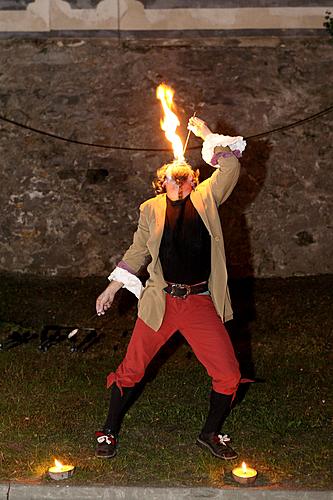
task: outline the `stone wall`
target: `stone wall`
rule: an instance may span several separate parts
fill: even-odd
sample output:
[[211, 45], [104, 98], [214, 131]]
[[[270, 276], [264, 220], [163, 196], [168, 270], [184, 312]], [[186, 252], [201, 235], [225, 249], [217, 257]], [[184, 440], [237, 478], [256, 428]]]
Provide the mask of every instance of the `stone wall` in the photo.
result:
[[[111, 39], [0, 41], [0, 114], [21, 123], [72, 139], [102, 144], [143, 148], [168, 148], [159, 126], [160, 105], [155, 96], [156, 86], [163, 80], [175, 88], [183, 138], [187, 120], [194, 110], [218, 132], [249, 136], [302, 119], [330, 106], [333, 102], [332, 65], [333, 45], [326, 39], [232, 38], [200, 41], [144, 41], [119, 44]], [[105, 149], [64, 142], [13, 126], [0, 120], [0, 270], [45, 275], [73, 276], [106, 275], [113, 267], [129, 244], [136, 226], [139, 203], [153, 194], [150, 184], [155, 169], [172, 157], [170, 153]], [[332, 177], [331, 173], [332, 113], [320, 118], [291, 129], [248, 141], [248, 148], [242, 162], [242, 175], [236, 190], [221, 211], [231, 274], [235, 276], [290, 276], [333, 272], [330, 242]], [[188, 149], [188, 160], [202, 169], [203, 178], [212, 171], [204, 166], [197, 149]], [[197, 146], [197, 140], [192, 136], [190, 146]]]

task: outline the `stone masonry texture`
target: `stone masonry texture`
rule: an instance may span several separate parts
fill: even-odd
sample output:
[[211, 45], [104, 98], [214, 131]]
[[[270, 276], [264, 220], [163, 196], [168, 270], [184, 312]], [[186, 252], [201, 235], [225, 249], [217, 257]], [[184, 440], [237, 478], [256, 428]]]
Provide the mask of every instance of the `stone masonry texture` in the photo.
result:
[[[161, 109], [154, 93], [159, 83], [166, 82], [176, 90], [175, 98], [181, 123], [180, 134], [185, 138], [187, 120], [194, 110], [217, 132], [246, 137], [305, 118], [333, 104], [333, 45], [327, 37], [317, 38], [240, 38], [181, 40], [134, 40], [96, 39], [0, 40], [0, 114], [21, 123], [72, 139], [94, 143], [143, 148], [169, 148], [159, 125]], [[171, 153], [104, 149], [68, 143], [13, 126], [0, 120], [0, 270], [46, 276], [83, 277], [91, 275], [105, 276], [111, 271], [131, 242], [137, 222], [139, 204], [152, 195], [151, 181], [157, 168], [173, 158]], [[242, 162], [241, 178], [233, 194], [220, 210], [231, 277], [279, 277], [332, 273], [331, 212], [332, 174], [332, 113], [295, 128], [250, 140]], [[203, 179], [213, 171], [201, 161], [200, 149], [188, 149], [187, 160], [200, 169]], [[188, 146], [197, 146], [201, 142], [192, 136]]]

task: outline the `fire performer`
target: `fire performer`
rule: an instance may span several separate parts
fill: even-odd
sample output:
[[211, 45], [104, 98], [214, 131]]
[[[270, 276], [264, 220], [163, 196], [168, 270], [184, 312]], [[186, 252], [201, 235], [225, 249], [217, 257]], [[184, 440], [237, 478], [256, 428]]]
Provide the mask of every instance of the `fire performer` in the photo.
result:
[[[202, 156], [205, 161], [217, 169], [212, 176], [199, 184], [198, 179], [199, 171], [192, 168], [182, 157], [160, 168], [153, 184], [157, 196], [141, 204], [139, 222], [132, 244], [109, 277], [110, 284], [96, 300], [96, 310], [99, 315], [104, 314], [112, 304], [116, 293], [122, 286], [133, 292], [139, 298], [138, 316], [125, 358], [115, 372], [108, 374], [107, 386], [111, 388], [111, 396], [109, 412], [102, 431], [96, 433], [97, 440], [96, 457], [110, 458], [116, 455], [119, 432], [122, 418], [137, 385], [144, 375], [147, 366], [157, 352], [178, 329], [190, 345], [199, 361], [203, 364], [212, 380], [209, 412], [197, 441], [198, 445], [209, 450], [215, 456], [222, 459], [234, 459], [238, 454], [230, 447], [230, 437], [220, 432], [241, 379], [238, 363], [224, 323], [232, 318], [232, 311], [227, 283], [227, 275], [223, 239], [217, 207], [228, 198], [237, 182], [240, 170], [238, 158], [244, 149], [246, 144], [242, 137], [229, 137], [212, 133], [204, 121], [196, 117], [191, 117], [187, 128], [203, 140]], [[148, 267], [149, 278], [144, 288], [136, 275], [148, 256], [152, 259]]]

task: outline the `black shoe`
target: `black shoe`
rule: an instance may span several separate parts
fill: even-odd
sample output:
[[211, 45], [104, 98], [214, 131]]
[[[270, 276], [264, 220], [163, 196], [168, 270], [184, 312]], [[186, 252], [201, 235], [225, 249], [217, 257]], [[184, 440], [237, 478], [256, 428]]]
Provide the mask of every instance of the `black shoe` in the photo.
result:
[[114, 435], [107, 433], [102, 432], [98, 430], [95, 434], [97, 441], [97, 445], [95, 451], [96, 457], [101, 458], [111, 458], [115, 456], [117, 452], [117, 440]]
[[226, 435], [216, 434], [212, 433], [208, 434], [203, 434], [201, 433], [196, 442], [200, 447], [209, 449], [212, 454], [217, 457], [221, 459], [230, 460], [237, 458], [237, 453], [233, 450], [229, 444], [230, 438]]

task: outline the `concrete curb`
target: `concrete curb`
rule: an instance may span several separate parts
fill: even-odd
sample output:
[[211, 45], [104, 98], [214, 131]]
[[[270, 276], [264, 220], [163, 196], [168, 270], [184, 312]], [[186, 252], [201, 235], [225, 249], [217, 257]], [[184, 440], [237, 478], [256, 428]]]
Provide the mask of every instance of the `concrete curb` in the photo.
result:
[[184, 499], [189, 500], [196, 499], [251, 500], [333, 500], [333, 491], [300, 490], [267, 490], [256, 488], [219, 489], [213, 488], [182, 488], [126, 487], [101, 487], [97, 486], [87, 487], [83, 486], [37, 485], [37, 486], [18, 484], [0, 484], [0, 499], [15, 500], [41, 500], [45, 499], [60, 500], [88, 500], [92, 499], [111, 500], [180, 500]]

